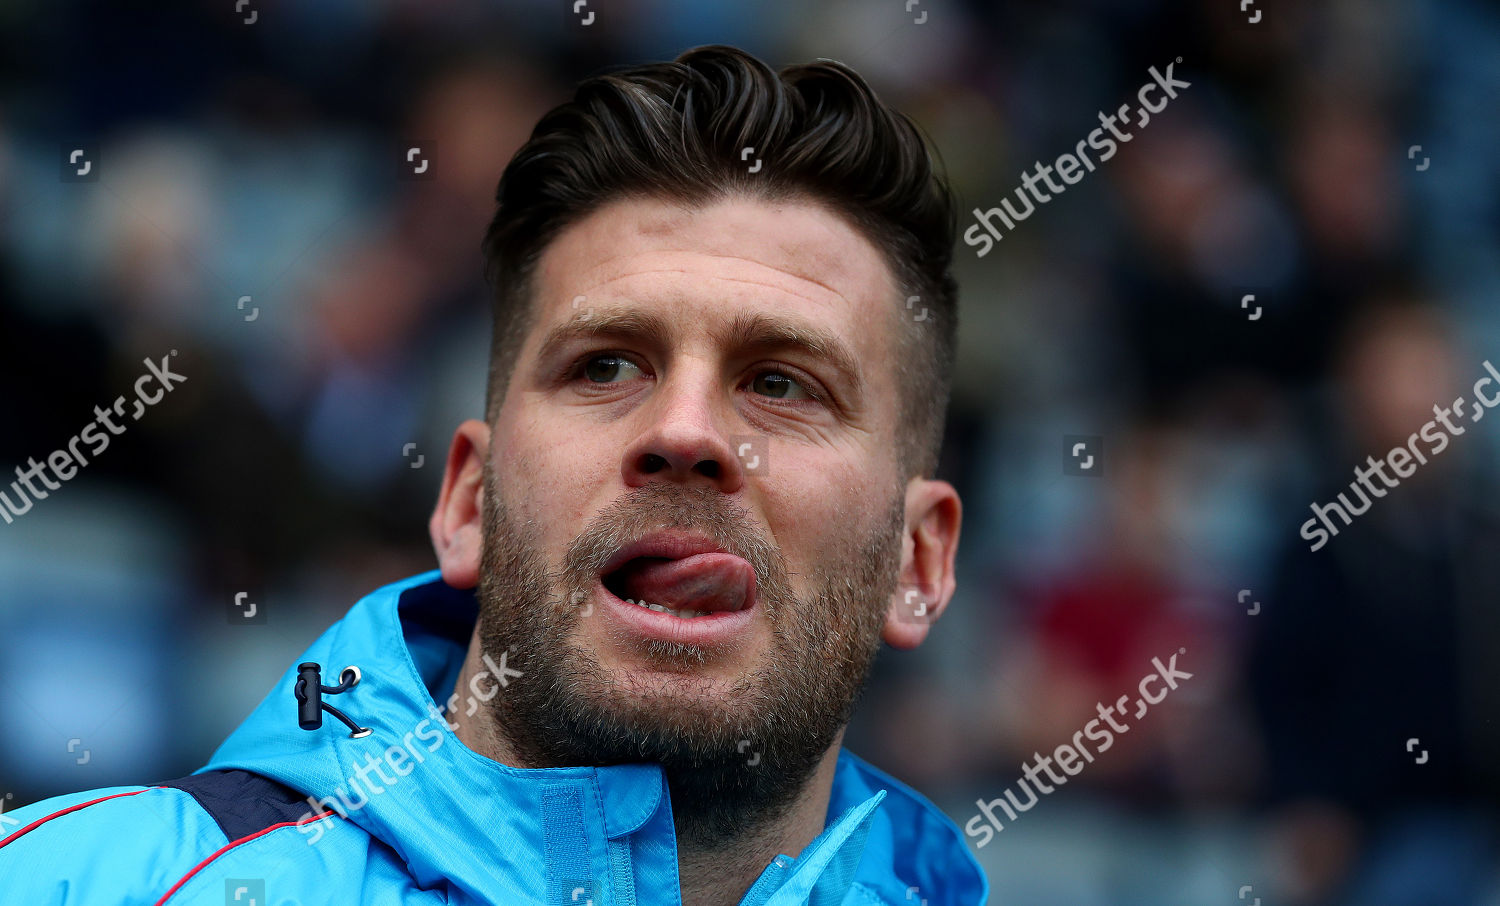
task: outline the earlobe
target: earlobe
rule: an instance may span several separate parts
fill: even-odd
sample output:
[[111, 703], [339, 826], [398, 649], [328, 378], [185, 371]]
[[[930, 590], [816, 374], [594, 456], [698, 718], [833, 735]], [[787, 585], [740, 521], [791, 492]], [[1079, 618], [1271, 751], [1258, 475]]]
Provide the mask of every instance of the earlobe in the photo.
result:
[[957, 492], [948, 482], [916, 478], [907, 487], [906, 533], [903, 539], [902, 563], [897, 586], [890, 600], [882, 637], [891, 646], [900, 649], [914, 649], [925, 640], [929, 627], [942, 615], [956, 588], [955, 561], [961, 522], [961, 504]]
[[489, 453], [490, 427], [483, 422], [471, 418], [458, 425], [451, 443], [438, 500], [429, 522], [429, 530], [444, 581], [452, 587], [464, 589], [476, 586], [482, 548], [484, 469]]

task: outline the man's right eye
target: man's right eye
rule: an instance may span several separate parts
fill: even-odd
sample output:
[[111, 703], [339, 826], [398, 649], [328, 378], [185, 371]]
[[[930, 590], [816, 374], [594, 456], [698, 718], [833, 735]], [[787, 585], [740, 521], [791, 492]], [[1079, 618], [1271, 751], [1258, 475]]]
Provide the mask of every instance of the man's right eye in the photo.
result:
[[629, 377], [629, 374], [621, 374], [626, 369], [633, 369], [638, 373], [642, 370], [628, 359], [622, 356], [613, 354], [592, 356], [582, 363], [580, 372], [593, 383], [613, 383], [617, 377]]

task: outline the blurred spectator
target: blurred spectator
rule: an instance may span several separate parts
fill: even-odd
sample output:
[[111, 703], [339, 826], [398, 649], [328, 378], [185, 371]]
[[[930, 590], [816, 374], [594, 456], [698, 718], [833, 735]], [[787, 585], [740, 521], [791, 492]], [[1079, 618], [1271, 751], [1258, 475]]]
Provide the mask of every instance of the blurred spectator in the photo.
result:
[[1353, 468], [1400, 446], [1434, 416], [1434, 405], [1448, 405], [1485, 371], [1461, 356], [1441, 315], [1418, 295], [1380, 297], [1365, 307], [1340, 346], [1337, 393], [1319, 415], [1329, 427], [1312, 493], [1320, 504], [1342, 491], [1356, 514], [1351, 525], [1333, 515], [1338, 532], [1317, 552], [1300, 539], [1280, 554], [1249, 677], [1269, 748], [1269, 797], [1278, 805], [1285, 850], [1296, 855], [1284, 879], [1297, 902], [1458, 904], [1476, 902], [1491, 879], [1493, 829], [1472, 812], [1495, 807], [1497, 750], [1492, 724], [1497, 684], [1493, 654], [1500, 642], [1493, 606], [1500, 575], [1491, 552], [1500, 541], [1492, 478], [1476, 471], [1473, 439], [1461, 435], [1383, 495], [1367, 495], [1365, 511], [1350, 485]]

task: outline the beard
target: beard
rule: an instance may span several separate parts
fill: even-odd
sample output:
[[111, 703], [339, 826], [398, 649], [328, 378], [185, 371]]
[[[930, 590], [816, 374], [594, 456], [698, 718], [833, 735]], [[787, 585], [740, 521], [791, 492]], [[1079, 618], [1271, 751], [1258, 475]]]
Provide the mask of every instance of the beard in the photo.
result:
[[[631, 490], [607, 507], [571, 542], [555, 570], [543, 554], [536, 525], [512, 517], [486, 461], [482, 552], [478, 590], [480, 643], [494, 657], [505, 651], [522, 675], [488, 704], [493, 729], [526, 768], [653, 762], [663, 765], [679, 842], [698, 852], [724, 851], [785, 817], [854, 711], [879, 648], [880, 632], [899, 574], [905, 495], [897, 493], [882, 522], [866, 532], [847, 535], [829, 549], [805, 599], [792, 591], [781, 550], [752, 529], [748, 512], [709, 486], [654, 482]], [[754, 667], [727, 684], [712, 681], [698, 670], [722, 653], [714, 646], [634, 638], [608, 623], [610, 639], [642, 665], [611, 672], [578, 636], [580, 621], [610, 618], [586, 609], [603, 566], [616, 551], [646, 534], [668, 528], [692, 528], [753, 565], [758, 583], [754, 606], [763, 610], [771, 642]]]

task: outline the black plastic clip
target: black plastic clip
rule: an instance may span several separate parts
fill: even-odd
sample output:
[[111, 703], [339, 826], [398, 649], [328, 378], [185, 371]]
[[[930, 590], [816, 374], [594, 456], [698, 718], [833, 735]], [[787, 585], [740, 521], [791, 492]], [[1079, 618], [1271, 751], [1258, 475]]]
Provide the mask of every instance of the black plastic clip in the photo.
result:
[[315, 662], [306, 662], [299, 665], [299, 677], [294, 688], [294, 693], [298, 703], [298, 720], [300, 728], [309, 731], [319, 729], [322, 725], [322, 712], [326, 711], [351, 729], [350, 738], [362, 738], [371, 734], [373, 729], [360, 727], [340, 710], [322, 700], [322, 695], [340, 694], [348, 691], [360, 682], [361, 674], [356, 666], [348, 666], [340, 673], [341, 683], [337, 686], [321, 685], [321, 665]]

